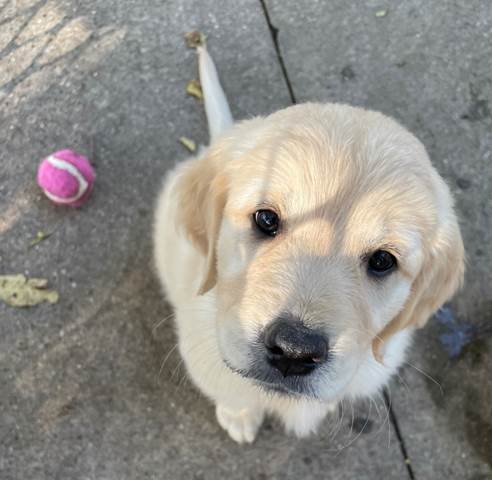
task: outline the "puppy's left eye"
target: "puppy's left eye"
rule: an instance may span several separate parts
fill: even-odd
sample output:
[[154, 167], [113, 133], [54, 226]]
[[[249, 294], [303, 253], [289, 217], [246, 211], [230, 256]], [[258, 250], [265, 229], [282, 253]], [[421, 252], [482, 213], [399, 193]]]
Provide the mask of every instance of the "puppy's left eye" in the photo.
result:
[[384, 250], [376, 250], [370, 257], [368, 261], [368, 272], [373, 275], [379, 277], [387, 275], [395, 269], [397, 265], [397, 261], [395, 257], [390, 253]]

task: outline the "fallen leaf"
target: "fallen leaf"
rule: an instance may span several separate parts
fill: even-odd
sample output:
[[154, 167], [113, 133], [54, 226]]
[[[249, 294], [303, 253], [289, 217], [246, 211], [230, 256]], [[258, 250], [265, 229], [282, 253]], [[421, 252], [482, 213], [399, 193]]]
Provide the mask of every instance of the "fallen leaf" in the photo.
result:
[[38, 231], [35, 238], [30, 242], [29, 246], [30, 248], [45, 240], [51, 236], [54, 232], [52, 232], [46, 233], [42, 231]]
[[201, 85], [199, 81], [199, 80], [194, 79], [189, 82], [188, 83], [186, 87], [186, 91], [188, 94], [193, 96], [201, 100], [203, 99], [203, 95]]
[[198, 31], [193, 31], [185, 34], [185, 38], [186, 44], [188, 48], [196, 48], [205, 44], [206, 39], [205, 35]]
[[192, 139], [183, 136], [179, 138], [180, 143], [186, 147], [192, 153], [196, 151], [196, 143]]
[[386, 9], [382, 9], [375, 12], [375, 16], [379, 18], [385, 17], [388, 13], [388, 10]]
[[0, 299], [11, 306], [18, 307], [26, 307], [33, 306], [46, 301], [53, 304], [58, 302], [59, 296], [58, 292], [46, 288], [48, 283], [47, 279], [36, 278], [28, 279], [22, 274], [16, 275], [0, 275]]

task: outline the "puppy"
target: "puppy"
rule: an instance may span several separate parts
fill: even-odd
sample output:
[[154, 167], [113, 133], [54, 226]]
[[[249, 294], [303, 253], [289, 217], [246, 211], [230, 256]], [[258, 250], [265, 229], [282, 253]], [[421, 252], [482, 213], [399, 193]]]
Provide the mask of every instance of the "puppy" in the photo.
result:
[[464, 273], [463, 246], [450, 192], [430, 162], [423, 145], [398, 123], [379, 113], [337, 104], [304, 104], [287, 108], [267, 117], [240, 122], [214, 141], [206, 152], [177, 166], [167, 177], [156, 208], [154, 237], [156, 269], [174, 310], [180, 351], [194, 384], [215, 403], [218, 422], [236, 442], [253, 442], [265, 414], [278, 415], [286, 429], [301, 437], [314, 432], [327, 413], [341, 400], [376, 394], [402, 363], [414, 329], [424, 325], [432, 313], [454, 294]]

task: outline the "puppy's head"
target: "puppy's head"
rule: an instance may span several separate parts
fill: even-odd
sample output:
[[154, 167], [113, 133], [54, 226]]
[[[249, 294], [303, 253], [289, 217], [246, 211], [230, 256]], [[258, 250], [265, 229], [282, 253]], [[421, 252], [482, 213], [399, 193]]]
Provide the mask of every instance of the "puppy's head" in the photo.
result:
[[198, 295], [214, 289], [217, 308], [217, 339], [222, 358], [231, 369], [266, 388], [288, 394], [307, 395], [327, 399], [341, 397], [362, 366], [376, 358], [384, 365], [386, 346], [406, 328], [424, 325], [430, 315], [454, 293], [463, 276], [463, 247], [448, 188], [433, 168], [421, 143], [397, 123], [380, 114], [340, 105], [305, 105], [292, 107], [267, 117], [241, 123], [184, 171], [177, 184], [180, 206], [179, 222], [206, 260], [206, 269]]

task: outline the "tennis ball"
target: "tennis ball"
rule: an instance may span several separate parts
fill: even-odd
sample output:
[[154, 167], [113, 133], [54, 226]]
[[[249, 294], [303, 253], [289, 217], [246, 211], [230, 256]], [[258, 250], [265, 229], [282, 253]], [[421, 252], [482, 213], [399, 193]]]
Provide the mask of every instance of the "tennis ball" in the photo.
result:
[[74, 207], [78, 207], [84, 204], [88, 199], [92, 191], [95, 178], [95, 173], [93, 168], [87, 158], [71, 150], [66, 149], [53, 153], [42, 161], [39, 166], [37, 176], [37, 182], [47, 197], [56, 204]]

